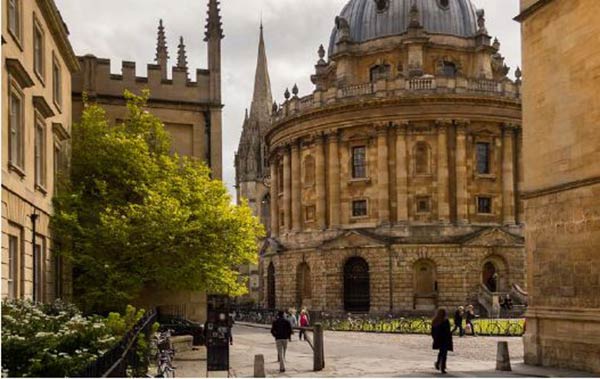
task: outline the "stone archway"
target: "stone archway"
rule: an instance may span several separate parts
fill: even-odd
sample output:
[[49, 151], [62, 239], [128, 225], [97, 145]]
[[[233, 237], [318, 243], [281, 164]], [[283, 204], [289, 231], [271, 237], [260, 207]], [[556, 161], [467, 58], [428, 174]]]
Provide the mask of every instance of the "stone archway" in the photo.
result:
[[345, 262], [344, 269], [344, 309], [349, 312], [369, 312], [370, 308], [370, 288], [369, 265], [363, 258], [357, 257], [352, 257]]
[[414, 263], [413, 269], [414, 275], [414, 309], [432, 311], [437, 307], [437, 276], [435, 263], [427, 259], [420, 259]]
[[275, 274], [275, 270], [273, 262], [271, 262], [268, 267], [267, 276], [267, 309], [276, 309], [276, 287]]
[[495, 255], [485, 258], [481, 267], [481, 283], [491, 292], [504, 292], [509, 291], [508, 272], [508, 266], [503, 258]]
[[296, 304], [298, 309], [304, 306], [308, 306], [305, 301], [312, 299], [312, 288], [311, 273], [309, 265], [305, 262], [303, 262], [298, 265], [296, 275]]

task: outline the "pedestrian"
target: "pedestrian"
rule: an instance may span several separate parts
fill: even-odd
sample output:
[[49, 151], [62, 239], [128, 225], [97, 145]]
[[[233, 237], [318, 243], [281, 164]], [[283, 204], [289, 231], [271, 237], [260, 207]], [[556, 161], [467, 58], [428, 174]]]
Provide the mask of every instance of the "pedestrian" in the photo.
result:
[[452, 329], [452, 333], [454, 333], [458, 328], [459, 332], [459, 337], [463, 337], [465, 333], [463, 326], [464, 307], [463, 306], [459, 306], [456, 311], [454, 315], [454, 328]]
[[[301, 312], [299, 320], [299, 324], [301, 328], [305, 328], [309, 326], [309, 318], [307, 313], [305, 309], [304, 308]], [[306, 333], [304, 329], [301, 329], [299, 335], [299, 339], [302, 340], [303, 335], [305, 340], [306, 340]]]
[[469, 330], [470, 329], [472, 337], [476, 335], [473, 323], [473, 320], [476, 318], [473, 305], [468, 305], [465, 318], [466, 320], [467, 330], [467, 334]]
[[278, 356], [278, 358], [280, 365], [280, 372], [285, 372], [285, 358], [287, 347], [288, 341], [293, 333], [292, 328], [290, 322], [286, 319], [283, 311], [279, 311], [277, 315], [277, 319], [272, 323], [271, 333], [275, 339]]
[[453, 346], [452, 335], [446, 309], [440, 307], [432, 321], [432, 325], [433, 349], [439, 351], [437, 360], [434, 364], [435, 368], [441, 371], [442, 375], [446, 373], [446, 367], [448, 351], [453, 351]]
[[[291, 327], [293, 328], [297, 327], [298, 324], [297, 321], [295, 314], [295, 310], [293, 308], [289, 308], [286, 314], [286, 318], [290, 323]], [[289, 341], [291, 342], [292, 340], [291, 336], [290, 335]]]

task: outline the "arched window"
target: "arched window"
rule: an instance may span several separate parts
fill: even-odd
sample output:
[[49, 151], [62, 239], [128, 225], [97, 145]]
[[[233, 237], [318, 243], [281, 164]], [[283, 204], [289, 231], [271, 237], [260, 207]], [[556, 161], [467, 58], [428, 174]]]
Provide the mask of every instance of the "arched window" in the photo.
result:
[[267, 275], [267, 305], [268, 309], [275, 309], [276, 305], [276, 295], [275, 288], [276, 284], [275, 277], [275, 269], [272, 261], [269, 265]]
[[391, 67], [389, 64], [381, 64], [379, 65], [373, 66], [370, 70], [370, 80], [371, 82], [375, 82], [381, 79], [390, 79]]
[[414, 276], [415, 280], [414, 285], [416, 295], [430, 295], [437, 292], [436, 276], [434, 263], [428, 260], [418, 260], [414, 265]]
[[419, 142], [415, 147], [414, 151], [415, 169], [415, 174], [419, 175], [430, 174], [430, 150], [428, 144], [424, 142]]
[[313, 157], [311, 156], [307, 156], [304, 160], [304, 185], [310, 186], [314, 185], [315, 179], [315, 161]]
[[456, 77], [458, 71], [456, 66], [457, 65], [453, 63], [448, 61], [443, 61], [442, 64], [442, 74], [447, 77]]
[[508, 270], [508, 266], [503, 257], [496, 255], [488, 256], [483, 262], [482, 269], [482, 275], [481, 277], [482, 283], [490, 292], [501, 292], [508, 291], [510, 285], [508, 281], [509, 277]]
[[368, 264], [363, 258], [357, 257], [353, 257], [348, 260], [344, 266], [344, 309], [349, 312], [368, 312], [370, 308], [370, 287], [369, 268]]
[[304, 307], [304, 300], [312, 298], [312, 290], [311, 273], [309, 265], [305, 261], [297, 266], [296, 281], [296, 304], [298, 308]]

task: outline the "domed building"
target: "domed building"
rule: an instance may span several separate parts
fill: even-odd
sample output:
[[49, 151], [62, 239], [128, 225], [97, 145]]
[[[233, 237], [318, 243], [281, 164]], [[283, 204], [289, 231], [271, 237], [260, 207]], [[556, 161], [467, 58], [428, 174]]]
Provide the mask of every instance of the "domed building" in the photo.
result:
[[510, 72], [499, 52], [500, 43], [487, 34], [484, 11], [476, 9], [469, 0], [350, 0], [335, 20], [327, 55], [322, 45], [312, 78], [314, 93], [300, 98], [298, 88], [286, 92], [284, 104], [273, 104], [271, 124], [264, 136], [268, 150], [270, 205], [270, 236], [261, 250], [261, 303], [268, 308], [306, 307], [327, 312], [402, 313], [428, 313], [437, 306], [480, 305], [482, 312], [497, 310], [498, 298], [510, 292], [518, 301], [525, 291], [525, 259], [519, 190], [522, 182], [520, 72], [514, 82], [506, 76]]

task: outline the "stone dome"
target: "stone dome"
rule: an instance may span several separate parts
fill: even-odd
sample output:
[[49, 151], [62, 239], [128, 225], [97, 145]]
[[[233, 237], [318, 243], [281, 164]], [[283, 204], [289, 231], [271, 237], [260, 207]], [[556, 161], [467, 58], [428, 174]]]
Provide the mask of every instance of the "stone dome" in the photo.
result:
[[[410, 23], [410, 13], [412, 5], [416, 3], [419, 13], [419, 21], [427, 33], [451, 35], [461, 37], [471, 37], [477, 34], [478, 28], [478, 19], [477, 10], [470, 0], [350, 0], [344, 8], [337, 19], [331, 36], [329, 50], [330, 55], [336, 52], [336, 43], [343, 33], [348, 33], [351, 41], [359, 43], [383, 37], [400, 35], [406, 32]], [[345, 27], [350, 30], [341, 31]]]

